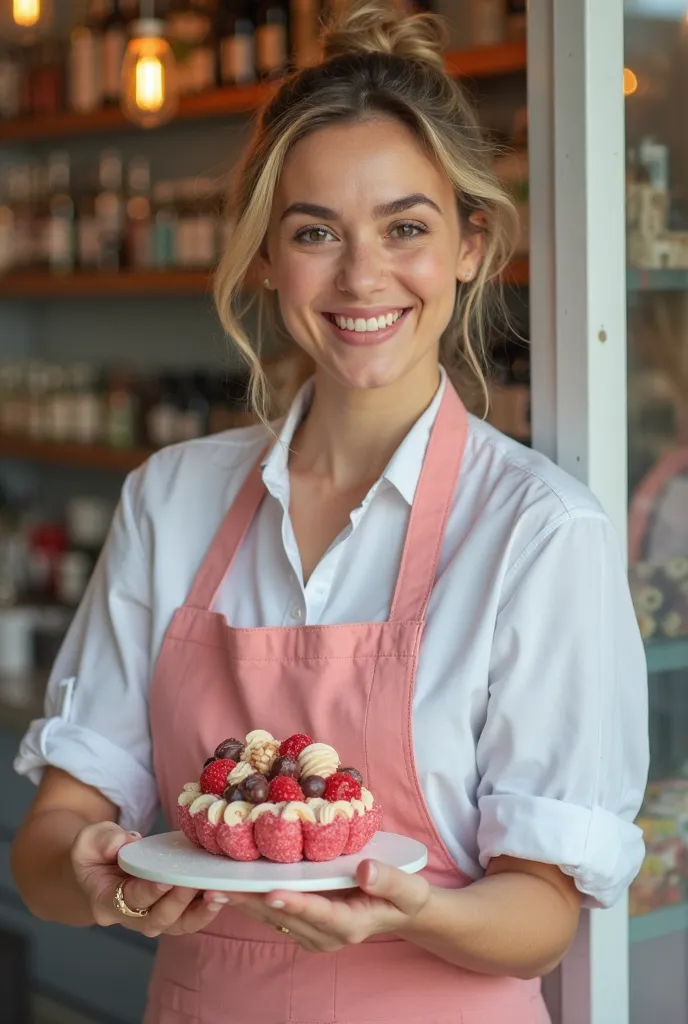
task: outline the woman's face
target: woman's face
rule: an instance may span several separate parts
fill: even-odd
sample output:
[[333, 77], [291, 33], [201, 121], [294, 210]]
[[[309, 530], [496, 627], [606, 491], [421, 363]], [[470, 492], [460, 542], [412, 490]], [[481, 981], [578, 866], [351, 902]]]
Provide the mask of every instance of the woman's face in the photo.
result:
[[277, 289], [283, 321], [294, 341], [314, 359], [318, 368], [347, 388], [378, 388], [393, 384], [408, 375], [437, 365], [440, 337], [450, 321], [454, 309], [457, 281], [475, 275], [481, 255], [482, 235], [461, 230], [454, 191], [446, 174], [430, 160], [409, 130], [394, 119], [380, 119], [324, 128], [299, 141], [288, 154], [272, 208], [262, 275]]

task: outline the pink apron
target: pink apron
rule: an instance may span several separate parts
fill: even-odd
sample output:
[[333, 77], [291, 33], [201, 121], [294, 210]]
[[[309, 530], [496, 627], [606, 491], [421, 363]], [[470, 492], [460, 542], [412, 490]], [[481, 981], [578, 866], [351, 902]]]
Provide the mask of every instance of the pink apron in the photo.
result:
[[[414, 763], [412, 712], [416, 666], [427, 604], [433, 588], [442, 540], [466, 444], [467, 414], [453, 389], [448, 385], [431, 435], [412, 510], [389, 621], [344, 625], [234, 629], [222, 614], [211, 611], [218, 591], [265, 493], [259, 465], [254, 466], [212, 543], [184, 606], [176, 611], [164, 641], [152, 683], [150, 710], [156, 775], [163, 808], [170, 823], [176, 821], [176, 799], [185, 782], [198, 778], [204, 761], [221, 740], [263, 727], [279, 737], [303, 732], [336, 747], [343, 763], [358, 766], [385, 814], [384, 830], [410, 835], [426, 844], [430, 853], [426, 876], [435, 887], [458, 888], [471, 882], [454, 863], [438, 833], [425, 804]], [[204, 933], [161, 939], [150, 989], [145, 1024], [440, 1024], [545, 1024], [549, 1021], [537, 982], [482, 976], [451, 965], [408, 942], [387, 934], [330, 955], [305, 952], [291, 939], [228, 906]], [[361, 586], [365, 586], [366, 567], [361, 567]]]

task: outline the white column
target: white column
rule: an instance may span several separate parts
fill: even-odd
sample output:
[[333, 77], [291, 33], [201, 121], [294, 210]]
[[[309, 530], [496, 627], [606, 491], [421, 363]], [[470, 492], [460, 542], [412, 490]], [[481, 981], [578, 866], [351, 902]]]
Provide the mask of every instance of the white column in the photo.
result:
[[[534, 444], [591, 487], [604, 506], [625, 545], [627, 518], [627, 468], [624, 107], [622, 84], [623, 62], [623, 0], [531, 0], [529, 61], [532, 215], [531, 293], [532, 312]], [[628, 1024], [628, 918], [625, 900], [613, 910], [585, 913], [573, 947], [561, 967], [561, 1024]]]

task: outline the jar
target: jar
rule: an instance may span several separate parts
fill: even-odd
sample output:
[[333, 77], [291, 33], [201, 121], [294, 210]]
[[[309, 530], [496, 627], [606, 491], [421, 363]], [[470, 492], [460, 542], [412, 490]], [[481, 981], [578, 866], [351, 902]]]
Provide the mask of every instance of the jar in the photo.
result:
[[506, 37], [506, 14], [504, 0], [470, 0], [471, 41], [473, 46], [489, 46], [498, 45], [504, 42]]

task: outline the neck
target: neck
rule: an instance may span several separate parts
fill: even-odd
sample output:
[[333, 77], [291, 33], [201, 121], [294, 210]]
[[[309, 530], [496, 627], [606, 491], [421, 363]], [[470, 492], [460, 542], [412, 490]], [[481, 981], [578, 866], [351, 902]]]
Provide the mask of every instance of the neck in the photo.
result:
[[309, 413], [293, 439], [291, 465], [295, 469], [328, 478], [336, 489], [349, 490], [378, 479], [395, 451], [414, 424], [431, 403], [439, 385], [440, 376], [437, 364], [414, 367], [414, 371], [387, 387], [374, 389], [346, 389], [323, 373], [316, 371], [314, 397]]

